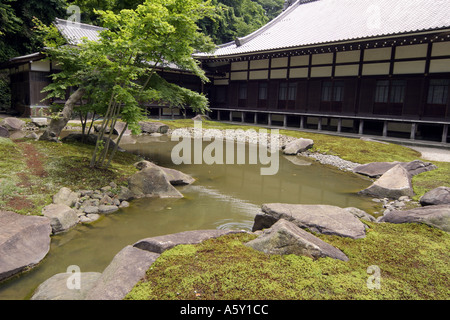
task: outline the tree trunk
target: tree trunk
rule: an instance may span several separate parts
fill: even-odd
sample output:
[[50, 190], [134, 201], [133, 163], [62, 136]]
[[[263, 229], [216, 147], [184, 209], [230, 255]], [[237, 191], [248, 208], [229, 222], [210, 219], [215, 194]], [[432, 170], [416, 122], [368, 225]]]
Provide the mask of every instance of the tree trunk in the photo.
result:
[[79, 88], [72, 94], [66, 102], [62, 111], [59, 115], [58, 119], [52, 119], [47, 129], [41, 136], [39, 140], [52, 141], [56, 142], [61, 132], [67, 124], [71, 118], [75, 104], [78, 101], [82, 98], [85, 92], [85, 89]]

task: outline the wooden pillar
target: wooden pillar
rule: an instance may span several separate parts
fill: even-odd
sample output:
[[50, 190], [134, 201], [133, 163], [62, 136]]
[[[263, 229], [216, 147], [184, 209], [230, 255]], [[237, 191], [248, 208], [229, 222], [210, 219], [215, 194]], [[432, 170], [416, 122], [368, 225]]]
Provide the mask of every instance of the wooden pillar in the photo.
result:
[[300, 118], [300, 129], [304, 129], [304, 118], [306, 117], [302, 116]]
[[287, 126], [287, 115], [284, 115], [283, 122], [283, 127], [286, 128]]
[[271, 126], [272, 124], [271, 118], [271, 114], [269, 112], [268, 115], [268, 126]]
[[254, 116], [254, 124], [257, 124], [257, 115], [258, 115], [255, 111]]
[[447, 142], [448, 128], [448, 124], [444, 124], [443, 129], [442, 138], [442, 142], [445, 143]]
[[158, 110], [158, 115], [159, 119], [161, 119], [162, 113], [162, 108], [159, 107]]
[[412, 123], [411, 126], [410, 138], [411, 140], [415, 140], [415, 136], [417, 128], [417, 127], [416, 123]]
[[382, 135], [383, 137], [387, 137], [388, 125], [388, 123], [389, 122], [385, 121], [383, 123], [383, 131]]
[[321, 131], [322, 129], [322, 117], [319, 117], [318, 122], [318, 131]]
[[359, 129], [358, 134], [362, 135], [363, 134], [364, 126], [364, 121], [362, 118], [359, 123]]
[[232, 122], [233, 120], [233, 111], [229, 111], [229, 121]]
[[244, 123], [245, 121], [245, 112], [242, 111], [241, 114], [241, 122]]
[[220, 121], [221, 119], [220, 114], [220, 110], [217, 110], [217, 120]]
[[340, 117], [338, 120], [337, 128], [337, 132], [340, 133], [342, 129], [342, 120]]

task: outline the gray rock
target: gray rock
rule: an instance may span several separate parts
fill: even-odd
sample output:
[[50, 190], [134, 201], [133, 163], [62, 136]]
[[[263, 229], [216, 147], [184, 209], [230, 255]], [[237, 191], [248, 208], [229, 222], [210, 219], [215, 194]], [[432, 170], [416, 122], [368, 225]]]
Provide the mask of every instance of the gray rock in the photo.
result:
[[103, 214], [107, 214], [112, 213], [120, 209], [117, 206], [113, 205], [100, 205], [98, 208], [98, 213]]
[[0, 123], [0, 125], [10, 131], [17, 131], [22, 130], [25, 124], [25, 122], [17, 118], [11, 117], [7, 117], [9, 118], [4, 118]]
[[26, 216], [7, 211], [0, 211], [0, 281], [4, 280], [20, 272], [35, 266], [46, 256], [50, 248], [51, 239], [50, 235], [52, 231], [50, 220], [44, 217], [36, 216]]
[[438, 228], [446, 232], [450, 232], [450, 204], [445, 204], [443, 205], [433, 205], [406, 210], [398, 211], [390, 211], [379, 220], [379, 222], [386, 222], [398, 224], [403, 223], [423, 223], [433, 227]]
[[243, 231], [227, 230], [221, 230], [214, 229], [210, 230], [202, 230], [188, 231], [172, 234], [166, 235], [143, 239], [137, 242], [132, 246], [144, 250], [157, 253], [161, 253], [178, 245], [183, 244], [197, 244], [208, 239], [217, 238], [221, 236], [233, 233], [238, 233]]
[[[84, 135], [80, 133], [71, 133], [65, 137], [60, 140], [63, 142], [68, 142], [73, 141], [85, 143], [91, 145], [96, 145], [97, 140], [98, 136], [94, 134]], [[114, 141], [106, 137], [103, 137], [104, 144], [105, 148], [108, 142], [109, 144], [109, 148], [114, 148], [116, 144], [115, 145]], [[117, 151], [124, 152], [125, 150], [119, 147], [118, 147]]]
[[0, 126], [0, 137], [7, 138], [11, 137], [10, 136], [10, 134], [8, 130], [8, 129], [2, 126]]
[[159, 256], [159, 254], [138, 249], [132, 246], [128, 246], [123, 249], [115, 256], [110, 264], [106, 268], [91, 290], [86, 294], [86, 300], [122, 300], [131, 289], [145, 276], [146, 272], [149, 268]]
[[114, 200], [106, 194], [100, 199], [100, 202], [99, 200], [100, 205], [114, 205]]
[[[114, 129], [115, 133], [119, 135], [124, 129], [127, 124], [125, 122], [117, 121], [114, 127]], [[128, 129], [128, 126], [127, 128], [123, 134], [123, 136], [128, 136], [132, 134], [131, 130]]]
[[86, 214], [95, 214], [99, 212], [99, 207], [97, 206], [86, 206], [85, 208], [84, 206], [83, 212]]
[[72, 288], [71, 290], [67, 283], [71, 284], [72, 278], [68, 278], [74, 275], [71, 273], [60, 273], [53, 276], [42, 283], [38, 286], [30, 300], [84, 300], [85, 296], [101, 276], [101, 273], [95, 272], [83, 272], [79, 274], [80, 289]]
[[162, 123], [158, 122], [150, 122], [140, 121], [139, 124], [141, 128], [141, 131], [145, 133], [159, 133], [163, 134], [167, 133], [167, 132], [169, 128], [168, 126]]
[[84, 215], [80, 217], [80, 223], [90, 223], [94, 222], [100, 218], [100, 215], [95, 213], [90, 213], [85, 215]]
[[26, 135], [25, 138], [30, 139], [34, 139], [36, 140], [40, 137], [34, 132], [31, 133]]
[[78, 222], [78, 216], [75, 210], [66, 205], [62, 204], [50, 204], [42, 209], [42, 213], [45, 217], [49, 218], [52, 228], [53, 233], [56, 234], [67, 230], [75, 226]]
[[80, 190], [79, 193], [80, 191], [80, 196], [82, 197], [86, 196], [90, 196], [95, 192], [92, 190]]
[[119, 208], [126, 208], [130, 206], [130, 203], [126, 201], [122, 201], [119, 206]]
[[450, 204], [450, 187], [441, 186], [431, 190], [426, 193], [421, 197], [419, 201], [422, 206], [434, 205], [445, 204]]
[[32, 123], [38, 127], [44, 127], [48, 125], [48, 121], [47, 118], [32, 118]]
[[195, 179], [188, 175], [180, 171], [174, 169], [162, 167], [155, 164], [149, 161], [144, 160], [139, 162], [134, 164], [134, 165], [137, 169], [142, 170], [151, 167], [157, 167], [161, 169], [164, 173], [172, 185], [187, 185], [191, 184], [196, 181], [195, 180]]
[[396, 165], [385, 173], [369, 187], [359, 192], [363, 194], [380, 198], [385, 198], [397, 199], [402, 196], [406, 196], [410, 197], [414, 195], [411, 180], [411, 176], [405, 168], [400, 165]]
[[271, 228], [267, 229], [257, 238], [245, 244], [246, 245], [264, 253], [271, 254], [285, 255], [292, 254], [307, 256], [316, 259], [324, 257], [330, 257], [334, 259], [338, 259], [344, 261], [348, 261], [348, 257], [343, 252], [290, 222], [281, 218]]
[[351, 213], [356, 217], [360, 219], [372, 222], [374, 222], [377, 220], [373, 216], [360, 209], [353, 207], [348, 207], [343, 209]]
[[130, 189], [126, 187], [122, 186], [120, 186], [120, 190], [117, 196], [117, 198], [121, 201], [128, 201], [133, 199], [134, 197], [134, 196]]
[[171, 185], [166, 175], [163, 170], [157, 167], [150, 167], [142, 170], [138, 172], [131, 176], [128, 180], [128, 187], [134, 196], [134, 198], [150, 197], [173, 198], [182, 198], [183, 196], [180, 192]]
[[314, 143], [314, 141], [310, 139], [299, 138], [299, 139], [293, 141], [289, 143], [284, 147], [283, 152], [286, 155], [295, 155], [301, 152], [303, 152], [313, 147]]
[[81, 194], [74, 192], [70, 189], [66, 187], [62, 187], [58, 192], [58, 193], [53, 196], [53, 203], [56, 204], [63, 204], [70, 207], [73, 207]]
[[357, 166], [353, 170], [353, 172], [364, 175], [374, 178], [378, 178], [391, 169], [397, 165], [400, 165], [405, 168], [408, 173], [413, 176], [418, 174], [424, 172], [436, 169], [436, 166], [428, 162], [424, 162], [419, 160], [415, 160], [410, 162], [375, 162]]
[[255, 216], [255, 225], [266, 228], [272, 225], [263, 225], [260, 221], [277, 221], [281, 219], [287, 220], [295, 224], [301, 228], [307, 229], [313, 232], [322, 234], [335, 235], [356, 239], [365, 237], [365, 228], [363, 223], [351, 213], [339, 207], [327, 205], [310, 205], [294, 204], [273, 203], [269, 204], [263, 204], [262, 209], [264, 214]]

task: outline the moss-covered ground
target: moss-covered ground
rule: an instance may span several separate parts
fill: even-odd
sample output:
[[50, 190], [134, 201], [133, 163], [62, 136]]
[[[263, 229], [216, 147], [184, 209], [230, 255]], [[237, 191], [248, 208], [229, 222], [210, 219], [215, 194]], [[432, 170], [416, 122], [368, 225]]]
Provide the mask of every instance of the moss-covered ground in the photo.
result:
[[102, 170], [98, 169], [91, 169], [89, 165], [93, 150], [92, 146], [79, 143], [57, 143], [25, 139], [13, 140], [0, 138], [0, 209], [13, 211], [22, 214], [30, 214], [37, 215], [41, 214], [42, 208], [52, 202], [52, 195], [56, 194], [60, 188], [67, 187], [73, 190], [88, 189], [97, 189], [107, 185], [113, 181], [118, 184], [125, 184], [128, 177], [137, 170], [132, 166], [138, 159], [135, 155], [118, 152], [110, 168]]
[[[404, 225], [368, 223], [367, 238], [355, 240], [338, 237], [319, 235], [321, 239], [341, 249], [351, 259], [347, 262], [325, 258], [314, 260], [310, 258], [291, 255], [285, 256], [266, 255], [245, 246], [245, 243], [256, 236], [248, 234], [232, 235], [208, 241], [198, 245], [183, 245], [164, 252], [148, 271], [146, 278], [131, 291], [126, 299], [368, 299], [450, 299], [450, 237], [447, 233], [424, 225], [408, 224]], [[15, 140], [0, 138], [0, 210], [10, 210], [24, 214], [40, 214], [42, 207], [50, 203], [52, 195], [64, 186], [74, 189], [97, 189], [114, 181], [120, 185], [136, 170], [132, 164], [140, 159], [130, 154], [119, 152], [108, 170], [94, 170], [88, 167], [93, 147], [77, 143], [50, 143], [27, 139]], [[310, 138], [315, 141], [314, 151], [335, 155], [347, 160], [362, 163], [377, 161], [411, 161], [420, 158], [420, 154], [414, 150], [393, 144], [383, 144], [355, 139], [295, 131], [280, 130], [281, 134]], [[415, 176], [413, 182], [417, 199], [427, 191], [441, 185], [450, 186], [450, 163], [433, 162], [438, 169]], [[366, 284], [371, 275], [367, 270], [369, 266], [377, 266], [380, 271], [380, 289], [369, 289]], [[235, 129], [258, 128], [205, 121], [202, 128]], [[194, 126], [192, 120], [163, 121], [173, 128]]]
[[[156, 299], [205, 300], [223, 299], [228, 300], [297, 300], [310, 299], [325, 300], [329, 299], [336, 300], [386, 299], [390, 300], [423, 299], [450, 299], [449, 267], [450, 261], [448, 250], [450, 243], [450, 237], [444, 232], [424, 225], [412, 224], [395, 225], [370, 223], [366, 238], [356, 240], [334, 236], [317, 235], [323, 240], [342, 250], [350, 258], [348, 262], [326, 258], [314, 260], [308, 257], [292, 255], [281, 256], [265, 254], [247, 247], [245, 243], [257, 236], [249, 234], [229, 235], [206, 241], [197, 245], [181, 245], [163, 253], [147, 272], [146, 278], [139, 282], [126, 298], [132, 300]], [[375, 275], [372, 270], [379, 270], [379, 289], [371, 277]]]

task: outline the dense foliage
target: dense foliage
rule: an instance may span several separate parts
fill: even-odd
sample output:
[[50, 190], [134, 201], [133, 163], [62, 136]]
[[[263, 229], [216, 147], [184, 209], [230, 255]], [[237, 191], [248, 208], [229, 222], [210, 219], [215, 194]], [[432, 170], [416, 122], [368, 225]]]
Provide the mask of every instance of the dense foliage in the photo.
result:
[[[102, 25], [102, 20], [96, 10], [109, 10], [117, 14], [124, 9], [135, 9], [145, 0], [0, 0], [0, 63], [4, 62], [13, 57], [29, 54], [40, 50], [42, 45], [35, 33], [33, 19], [36, 18], [48, 26], [56, 17], [66, 19], [72, 15], [72, 11], [67, 10], [69, 6], [74, 5], [80, 7], [81, 22]], [[198, 25], [204, 33], [208, 34], [216, 44], [228, 42], [251, 33], [272, 19], [281, 12], [285, 0], [211, 0], [216, 12], [213, 16], [199, 20]], [[10, 96], [8, 76], [0, 73], [0, 108], [8, 108], [10, 103]]]

